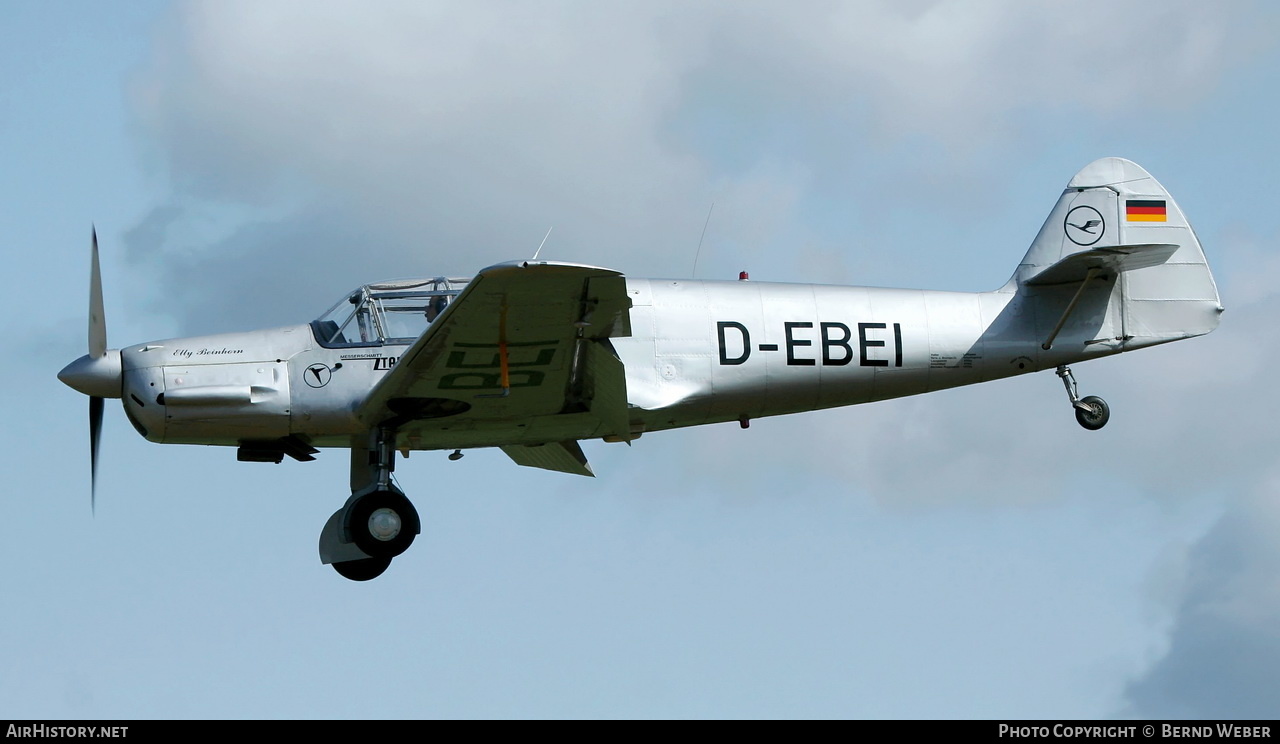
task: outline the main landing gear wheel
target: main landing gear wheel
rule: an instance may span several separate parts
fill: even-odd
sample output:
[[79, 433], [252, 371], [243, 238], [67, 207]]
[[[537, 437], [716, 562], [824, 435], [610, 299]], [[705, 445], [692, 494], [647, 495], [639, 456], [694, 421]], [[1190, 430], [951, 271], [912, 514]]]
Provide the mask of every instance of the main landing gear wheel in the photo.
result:
[[391, 564], [391, 558], [369, 558], [359, 560], [331, 563], [332, 567], [344, 578], [354, 581], [368, 581], [381, 575]]
[[384, 559], [388, 561], [406, 551], [415, 539], [418, 528], [418, 514], [406, 497], [395, 491], [373, 491], [361, 497], [349, 507], [347, 518], [347, 527], [352, 541], [361, 551], [375, 559]]
[[1075, 409], [1075, 415], [1079, 424], [1087, 430], [1100, 430], [1108, 421], [1110, 416], [1109, 407], [1103, 399], [1097, 396], [1087, 396], [1079, 401]]
[[342, 508], [333, 513], [322, 528], [318, 546], [321, 562], [330, 565], [344, 578], [355, 581], [368, 581], [380, 575], [387, 569], [394, 558], [409, 549], [422, 527], [417, 511], [406, 497], [391, 481], [394, 468], [395, 440], [394, 427], [380, 426], [369, 432], [369, 441], [367, 447], [354, 440], [351, 450], [351, 482], [353, 492]]
[[1100, 429], [1108, 422], [1110, 415], [1109, 407], [1103, 399], [1097, 396], [1078, 397], [1077, 386], [1075, 379], [1069, 367], [1064, 365], [1057, 368], [1056, 373], [1062, 380], [1079, 424], [1084, 428], [1091, 431]]

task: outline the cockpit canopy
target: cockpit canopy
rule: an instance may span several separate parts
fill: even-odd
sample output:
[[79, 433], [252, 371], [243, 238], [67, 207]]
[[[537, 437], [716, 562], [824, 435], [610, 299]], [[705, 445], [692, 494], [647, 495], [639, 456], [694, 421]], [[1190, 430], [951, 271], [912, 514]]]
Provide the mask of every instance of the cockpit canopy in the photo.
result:
[[467, 284], [471, 279], [438, 277], [426, 280], [399, 280], [363, 285], [341, 300], [312, 324], [318, 342], [325, 347], [353, 347], [413, 343]]

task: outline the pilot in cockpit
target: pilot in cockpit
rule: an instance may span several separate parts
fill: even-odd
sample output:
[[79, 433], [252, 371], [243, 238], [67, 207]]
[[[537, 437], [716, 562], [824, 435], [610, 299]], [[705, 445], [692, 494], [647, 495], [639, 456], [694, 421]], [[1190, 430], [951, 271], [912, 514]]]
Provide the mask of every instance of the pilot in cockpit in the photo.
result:
[[447, 298], [444, 296], [436, 296], [431, 299], [426, 309], [425, 314], [428, 323], [433, 322], [443, 310], [447, 304]]

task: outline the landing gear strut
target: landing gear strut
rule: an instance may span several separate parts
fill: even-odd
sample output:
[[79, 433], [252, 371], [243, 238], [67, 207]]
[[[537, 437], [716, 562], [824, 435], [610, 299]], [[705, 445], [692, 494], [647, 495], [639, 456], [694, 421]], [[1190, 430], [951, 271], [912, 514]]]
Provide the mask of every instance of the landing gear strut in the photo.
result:
[[330, 517], [320, 537], [320, 553], [322, 562], [330, 564], [343, 577], [356, 581], [367, 581], [380, 575], [390, 564], [392, 559], [407, 550], [420, 532], [420, 520], [417, 512], [402, 491], [391, 482], [391, 474], [394, 469], [395, 433], [393, 429], [379, 428], [371, 433], [368, 447], [353, 447], [351, 479], [353, 493], [344, 506]]
[[1075, 412], [1076, 419], [1081, 426], [1089, 430], [1099, 430], [1109, 421], [1110, 412], [1107, 403], [1101, 398], [1097, 396], [1087, 396], [1081, 399], [1078, 395], [1076, 381], [1069, 367], [1062, 365], [1057, 367], [1056, 374], [1061, 378]]

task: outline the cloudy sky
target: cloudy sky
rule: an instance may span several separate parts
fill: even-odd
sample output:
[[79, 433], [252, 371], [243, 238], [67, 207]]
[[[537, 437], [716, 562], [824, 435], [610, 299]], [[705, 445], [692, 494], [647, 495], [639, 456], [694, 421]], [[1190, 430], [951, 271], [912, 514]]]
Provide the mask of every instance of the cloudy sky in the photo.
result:
[[[641, 3], [45, 2], [14, 0], [0, 7], [0, 240], [7, 263], [4, 472], [0, 715], [27, 718], [278, 717], [1276, 717], [1280, 712], [1280, 440], [1275, 429], [1280, 263], [1275, 222], [1280, 13], [1268, 3], [963, 2]], [[233, 450], [148, 444], [109, 405], [96, 515], [89, 510], [85, 399], [55, 381], [56, 370], [84, 352], [89, 223], [99, 229], [111, 345], [308, 321], [357, 283], [402, 276], [466, 275], [494, 262], [527, 256], [554, 225], [543, 255], [645, 276], [759, 279], [984, 291], [1003, 284], [1070, 176], [1090, 161], [1113, 154], [1139, 161], [1175, 195], [1203, 241], [1228, 311], [1212, 336], [1076, 367], [1082, 392], [1106, 397], [1114, 416], [1100, 433], [1079, 428], [1053, 373], [862, 407], [651, 435], [630, 446], [586, 443], [596, 480], [515, 467], [499, 452], [415, 453], [396, 475], [423, 515], [424, 535], [380, 580], [351, 584], [317, 561], [318, 530], [346, 496], [346, 453], [280, 466], [236, 463]]]

